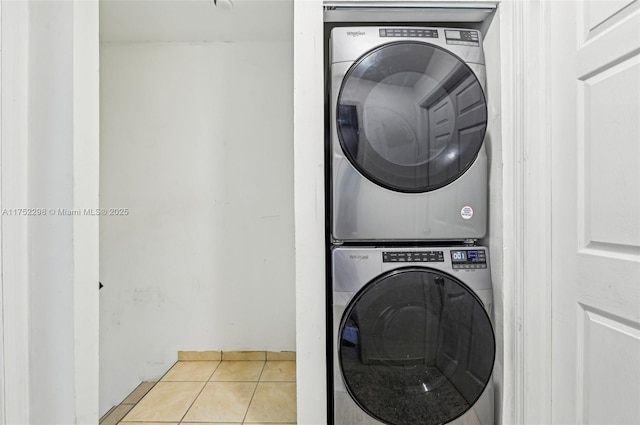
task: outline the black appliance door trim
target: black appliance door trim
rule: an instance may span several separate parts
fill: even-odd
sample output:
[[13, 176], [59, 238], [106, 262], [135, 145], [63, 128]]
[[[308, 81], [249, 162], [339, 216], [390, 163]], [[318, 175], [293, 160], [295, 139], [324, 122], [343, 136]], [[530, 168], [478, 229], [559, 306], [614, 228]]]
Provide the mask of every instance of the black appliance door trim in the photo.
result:
[[491, 321], [481, 301], [471, 289], [457, 278], [447, 273], [426, 267], [402, 267], [377, 276], [359, 290], [346, 307], [338, 329], [338, 363], [344, 384], [354, 402], [365, 412], [382, 423], [393, 425], [435, 425], [452, 421], [472, 408], [490, 381], [495, 359], [495, 337]]
[[379, 46], [363, 54], [348, 70], [341, 84], [336, 105], [336, 129], [340, 145], [346, 157], [360, 173], [375, 184], [397, 192], [420, 193], [435, 190], [451, 183], [463, 175], [476, 159], [483, 142], [487, 126], [487, 103], [482, 86], [469, 66], [453, 53], [438, 46], [418, 41], [397, 41]]

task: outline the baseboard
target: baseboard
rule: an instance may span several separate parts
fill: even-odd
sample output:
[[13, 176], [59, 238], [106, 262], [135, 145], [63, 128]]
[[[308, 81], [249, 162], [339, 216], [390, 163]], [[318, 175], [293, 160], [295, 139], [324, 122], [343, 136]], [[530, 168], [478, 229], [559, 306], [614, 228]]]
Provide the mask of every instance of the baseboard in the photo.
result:
[[272, 361], [296, 361], [296, 352], [292, 351], [283, 351], [279, 352], [269, 351], [178, 351], [178, 361], [219, 361], [223, 360], [230, 361], [246, 360], [263, 361], [267, 360]]

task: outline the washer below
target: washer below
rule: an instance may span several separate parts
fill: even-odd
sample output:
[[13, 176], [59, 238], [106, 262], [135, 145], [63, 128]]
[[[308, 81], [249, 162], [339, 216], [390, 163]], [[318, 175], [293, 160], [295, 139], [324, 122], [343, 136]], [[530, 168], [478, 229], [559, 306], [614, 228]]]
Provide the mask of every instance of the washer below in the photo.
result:
[[493, 425], [493, 392], [491, 375], [495, 356], [495, 339], [490, 317], [493, 298], [487, 249], [483, 247], [386, 248], [338, 247], [332, 251], [333, 304], [334, 420], [335, 425], [399, 425], [474, 424]]

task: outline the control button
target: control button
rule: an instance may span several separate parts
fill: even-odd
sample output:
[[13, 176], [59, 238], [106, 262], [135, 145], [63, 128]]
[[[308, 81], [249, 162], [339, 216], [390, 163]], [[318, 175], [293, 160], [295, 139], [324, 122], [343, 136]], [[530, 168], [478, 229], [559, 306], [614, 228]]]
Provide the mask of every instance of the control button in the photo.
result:
[[438, 34], [437, 30], [430, 30], [415, 28], [386, 28], [384, 29], [379, 29], [379, 33], [380, 37], [411, 37], [434, 38], [438, 38]]
[[403, 251], [399, 252], [383, 252], [383, 262], [444, 262], [444, 255], [443, 251]]

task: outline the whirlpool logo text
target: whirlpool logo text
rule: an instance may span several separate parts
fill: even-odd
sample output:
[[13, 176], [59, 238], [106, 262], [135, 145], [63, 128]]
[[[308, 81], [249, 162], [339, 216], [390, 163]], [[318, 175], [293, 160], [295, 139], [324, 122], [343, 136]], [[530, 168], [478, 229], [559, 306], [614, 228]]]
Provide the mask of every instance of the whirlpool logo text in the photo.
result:
[[353, 260], [366, 260], [370, 257], [367, 255], [356, 255], [353, 254], [349, 255], [349, 258]]
[[347, 35], [349, 35], [355, 37], [361, 36], [365, 35], [365, 32], [361, 31], [347, 31]]

